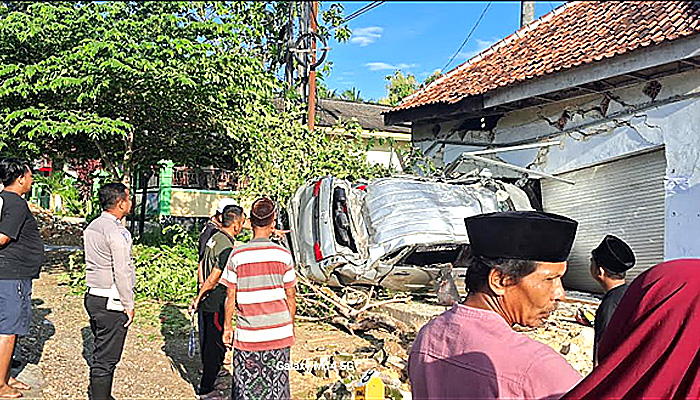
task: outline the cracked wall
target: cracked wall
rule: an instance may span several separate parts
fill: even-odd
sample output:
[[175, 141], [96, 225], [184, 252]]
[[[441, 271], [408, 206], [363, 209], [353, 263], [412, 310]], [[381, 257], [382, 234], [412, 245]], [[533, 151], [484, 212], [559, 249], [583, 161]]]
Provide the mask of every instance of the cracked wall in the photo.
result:
[[[446, 164], [457, 158], [462, 152], [484, 148], [485, 144], [513, 145], [536, 142], [550, 139], [562, 141], [559, 146], [498, 154], [500, 159], [513, 164], [555, 174], [590, 166], [654, 148], [664, 147], [667, 161], [666, 180], [666, 220], [665, 255], [667, 259], [691, 256], [700, 257], [700, 196], [700, 72], [693, 71], [658, 80], [661, 84], [661, 89], [653, 100], [643, 93], [646, 86], [645, 81], [630, 87], [609, 92], [605, 95], [596, 94], [575, 99], [511, 112], [503, 116], [493, 130], [485, 132], [477, 131], [464, 132], [458, 129], [462, 122], [458, 120], [437, 124], [414, 124], [414, 143], [440, 164]], [[449, 144], [435, 145], [436, 140], [449, 141]], [[479, 168], [475, 165], [466, 168]]]

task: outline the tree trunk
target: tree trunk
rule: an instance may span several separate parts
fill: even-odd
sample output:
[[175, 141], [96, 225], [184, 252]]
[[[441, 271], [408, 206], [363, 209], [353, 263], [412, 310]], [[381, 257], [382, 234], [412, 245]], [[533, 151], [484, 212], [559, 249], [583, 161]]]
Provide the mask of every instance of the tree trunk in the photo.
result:
[[119, 180], [127, 186], [127, 187], [132, 186], [130, 180], [134, 166], [133, 159], [133, 155], [134, 135], [133, 131], [129, 131], [125, 139], [125, 152], [123, 160], [123, 167], [122, 165], [123, 173]]
[[148, 182], [153, 172], [149, 169], [141, 174], [141, 185], [142, 190], [141, 201], [140, 215], [139, 220], [138, 235], [139, 237], [143, 234], [145, 222], [146, 215], [147, 197]]
[[111, 176], [114, 181], [120, 181], [119, 171], [115, 163], [107, 153], [103, 145], [99, 140], [95, 140], [96, 147], [97, 147], [106, 170]]
[[[136, 191], [131, 189], [130, 193], [132, 198], [132, 209], [129, 217], [127, 218], [130, 218], [130, 225], [129, 229], [131, 233], [135, 236], [136, 228], [136, 217], [134, 208], [136, 203]], [[132, 176], [132, 182], [136, 182], [137, 180], [137, 176], [138, 172], [136, 171], [135, 171]]]

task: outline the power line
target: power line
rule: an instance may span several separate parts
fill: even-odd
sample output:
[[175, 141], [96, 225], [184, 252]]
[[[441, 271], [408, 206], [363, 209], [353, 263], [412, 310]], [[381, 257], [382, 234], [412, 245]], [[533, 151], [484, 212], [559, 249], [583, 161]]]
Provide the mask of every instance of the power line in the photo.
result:
[[379, 6], [384, 3], [386, 2], [384, 1], [374, 1], [369, 4], [363, 7], [349, 15], [343, 19], [342, 23], [346, 23], [353, 19], [354, 19], [367, 12]]
[[492, 3], [491, 0], [485, 7], [480, 16], [470, 31], [465, 39], [457, 50], [450, 59], [441, 70], [441, 72], [447, 71], [446, 69], [460, 52], [472, 36], [478, 26], [489, 8]]
[[362, 7], [344, 18], [342, 22], [345, 23], [352, 19], [353, 19], [358, 16], [376, 6], [377, 3], [380, 3], [377, 1], [373, 1], [368, 4]]

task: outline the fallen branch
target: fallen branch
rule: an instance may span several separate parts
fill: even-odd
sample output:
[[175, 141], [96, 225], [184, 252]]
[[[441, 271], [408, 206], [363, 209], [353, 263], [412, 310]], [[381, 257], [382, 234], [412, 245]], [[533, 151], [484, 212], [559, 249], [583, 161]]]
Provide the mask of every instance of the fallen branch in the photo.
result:
[[[323, 321], [329, 321], [333, 324], [344, 328], [353, 335], [357, 332], [362, 332], [374, 329], [381, 329], [391, 333], [398, 331], [404, 333], [410, 331], [406, 325], [390, 316], [369, 311], [391, 303], [404, 303], [411, 300], [410, 296], [399, 296], [389, 299], [373, 302], [372, 299], [375, 295], [375, 288], [371, 287], [366, 293], [357, 289], [348, 287], [344, 288], [345, 294], [343, 299], [336, 292], [325, 286], [315, 284], [308, 279], [300, 276], [298, 280], [303, 292], [299, 294], [299, 320], [312, 322]], [[354, 304], [358, 300], [362, 307], [356, 308], [347, 303], [347, 295], [357, 295], [363, 296], [350, 299]]]
[[411, 297], [406, 296], [404, 297], [398, 297], [366, 305], [358, 311], [363, 312], [373, 308], [379, 307], [383, 305], [394, 303], [404, 302], [404, 303], [412, 299], [411, 298]]

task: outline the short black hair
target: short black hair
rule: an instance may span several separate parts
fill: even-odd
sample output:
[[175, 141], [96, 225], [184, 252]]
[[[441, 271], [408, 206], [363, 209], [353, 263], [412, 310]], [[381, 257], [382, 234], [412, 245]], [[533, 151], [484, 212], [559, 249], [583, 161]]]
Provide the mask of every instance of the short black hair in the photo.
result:
[[0, 180], [4, 186], [9, 186], [15, 182], [18, 178], [23, 176], [28, 173], [31, 172], [31, 168], [28, 162], [25, 161], [18, 158], [5, 158], [0, 161]]
[[488, 286], [488, 278], [491, 270], [496, 270], [509, 279], [512, 285], [519, 283], [524, 277], [534, 272], [537, 268], [537, 262], [532, 260], [496, 258], [489, 258], [475, 255], [470, 252], [467, 262], [466, 289], [468, 293], [479, 292], [483, 292], [487, 290]]
[[120, 200], [124, 200], [128, 197], [126, 191], [128, 190], [127, 186], [122, 183], [114, 182], [103, 185], [99, 191], [99, 199], [101, 207], [105, 211], [112, 209]]
[[252, 227], [265, 227], [271, 224], [275, 216], [276, 210], [276, 206], [273, 201], [266, 197], [261, 197], [254, 202], [251, 208], [250, 219]]
[[221, 214], [221, 222], [222, 226], [227, 228], [231, 226], [234, 222], [241, 219], [243, 215], [243, 208], [239, 206], [235, 205], [226, 206]]
[[626, 279], [626, 271], [620, 272], [616, 272], [609, 269], [605, 267], [592, 251], [591, 255], [596, 267], [602, 268], [605, 272], [607, 277], [611, 279], [619, 280], [623, 280]]
[[[620, 272], [615, 272], [601, 266], [606, 273], [606, 276], [612, 279], [619, 280], [624, 280], [626, 277], [626, 271]], [[596, 264], [599, 265], [601, 264]]]

